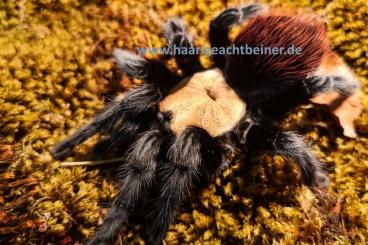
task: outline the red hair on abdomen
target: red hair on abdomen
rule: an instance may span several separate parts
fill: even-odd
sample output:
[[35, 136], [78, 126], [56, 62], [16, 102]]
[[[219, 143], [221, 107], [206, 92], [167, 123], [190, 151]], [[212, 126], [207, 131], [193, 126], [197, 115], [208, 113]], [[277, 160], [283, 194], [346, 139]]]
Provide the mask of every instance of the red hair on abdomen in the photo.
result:
[[284, 47], [285, 51], [292, 46], [301, 48], [301, 52], [299, 55], [281, 54], [276, 55], [272, 54], [230, 55], [229, 60], [229, 68], [241, 76], [240, 78], [248, 80], [254, 80], [248, 82], [266, 82], [289, 81], [302, 79], [315, 70], [319, 66], [325, 52], [329, 50], [326, 26], [322, 19], [312, 14], [304, 14], [306, 15], [284, 16], [275, 16], [271, 15], [265, 16], [258, 16], [251, 20], [237, 36], [233, 43], [237, 47], [247, 45], [248, 47], [279, 48]]

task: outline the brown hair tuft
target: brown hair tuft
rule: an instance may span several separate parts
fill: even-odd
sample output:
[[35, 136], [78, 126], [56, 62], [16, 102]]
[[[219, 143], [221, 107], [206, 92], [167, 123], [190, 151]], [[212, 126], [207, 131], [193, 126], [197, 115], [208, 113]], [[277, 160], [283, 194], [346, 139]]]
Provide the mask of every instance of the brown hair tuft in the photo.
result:
[[[272, 15], [256, 17], [249, 22], [238, 35], [235, 39], [233, 43], [235, 47], [246, 46], [250, 47], [277, 48], [284, 48], [283, 54], [257, 54], [231, 55], [229, 58], [229, 68], [240, 75], [241, 80], [245, 79], [250, 83], [286, 81], [302, 79], [315, 70], [319, 66], [325, 52], [329, 50], [326, 26], [323, 20], [316, 15], [308, 14], [303, 15], [287, 16], [278, 16]], [[291, 46], [302, 49], [300, 54], [284, 54]]]

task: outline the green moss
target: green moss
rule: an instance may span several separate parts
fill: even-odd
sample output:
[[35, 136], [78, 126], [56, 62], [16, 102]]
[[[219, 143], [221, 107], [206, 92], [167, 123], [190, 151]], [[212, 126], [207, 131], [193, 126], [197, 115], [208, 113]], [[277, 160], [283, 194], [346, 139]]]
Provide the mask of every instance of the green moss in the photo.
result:
[[[143, 2], [132, 0], [96, 0], [92, 1], [70, 0], [12, 1], [0, 2], [0, 116], [0, 145], [13, 145], [14, 157], [8, 159], [11, 173], [2, 174], [1, 179], [7, 188], [0, 190], [0, 207], [5, 208], [11, 207], [15, 202], [31, 193], [28, 203], [9, 210], [9, 215], [22, 216], [19, 220], [25, 227], [1, 223], [0, 232], [3, 226], [12, 228], [12, 234], [17, 234], [18, 238], [6, 237], [4, 241], [23, 244], [29, 241], [37, 241], [43, 237], [60, 240], [66, 238], [80, 240], [92, 234], [103, 212], [102, 204], [111, 201], [116, 191], [111, 180], [109, 171], [77, 167], [73, 168], [62, 168], [50, 157], [49, 148], [89, 119], [103, 104], [102, 96], [111, 85], [112, 67], [109, 55], [113, 47], [129, 48], [162, 45], [161, 24], [170, 16], [182, 16], [190, 27], [198, 46], [208, 46], [208, 25], [211, 18], [225, 7], [239, 5], [240, 1], [213, 1], [201, 0], [179, 1], [164, 0]], [[272, 4], [278, 6], [282, 4], [301, 7], [311, 7], [318, 12], [327, 14], [332, 45], [335, 50], [342, 55], [360, 77], [363, 84], [362, 100], [365, 109], [356, 124], [361, 137], [352, 140], [341, 137], [338, 129], [325, 113], [311, 106], [301, 107], [285, 121], [285, 127], [300, 130], [312, 144], [317, 154], [332, 170], [330, 174], [331, 186], [327, 195], [300, 185], [301, 177], [295, 165], [278, 156], [272, 157], [262, 153], [251, 159], [243, 159], [227, 170], [213, 182], [202, 188], [188, 200], [188, 204], [171, 227], [166, 240], [170, 244], [192, 243], [197, 244], [245, 243], [254, 244], [319, 244], [323, 243], [340, 244], [364, 244], [368, 235], [368, 180], [366, 176], [368, 169], [367, 155], [368, 141], [366, 137], [368, 130], [368, 60], [366, 56], [368, 52], [367, 33], [365, 23], [368, 16], [368, 4], [365, 0], [305, 1], [286, 1], [270, 0]], [[68, 160], [90, 159], [89, 150], [98, 137], [94, 137], [78, 148]], [[142, 227], [138, 224], [123, 235], [123, 241], [131, 243], [144, 244], [140, 234]], [[328, 124], [328, 128], [313, 123], [322, 118]], [[26, 179], [25, 184], [10, 188], [18, 179]], [[118, 88], [131, 86], [132, 82], [123, 80]], [[208, 66], [212, 62], [202, 56], [202, 61]], [[305, 125], [305, 121], [311, 121], [312, 125]], [[248, 162], [254, 162], [249, 168]]]

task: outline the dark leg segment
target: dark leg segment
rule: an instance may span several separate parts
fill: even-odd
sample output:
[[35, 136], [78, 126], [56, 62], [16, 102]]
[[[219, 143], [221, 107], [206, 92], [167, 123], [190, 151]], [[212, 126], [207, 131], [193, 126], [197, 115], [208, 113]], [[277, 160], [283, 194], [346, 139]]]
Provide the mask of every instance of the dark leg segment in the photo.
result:
[[[209, 38], [212, 48], [217, 47], [215, 48], [226, 47], [229, 45], [229, 36], [228, 34], [230, 27], [242, 23], [243, 21], [261, 11], [264, 8], [258, 4], [251, 4], [240, 8], [229, 8], [222, 12], [215, 18], [210, 22]], [[225, 55], [216, 54], [218, 55], [213, 55], [215, 66], [221, 68], [225, 66]]]
[[90, 245], [105, 244], [112, 244], [116, 239], [122, 224], [128, 224], [130, 215], [138, 203], [146, 193], [151, 186], [155, 178], [155, 174], [160, 152], [164, 137], [161, 131], [157, 129], [155, 129], [141, 134], [138, 140], [131, 146], [126, 155], [127, 157], [127, 163], [122, 166], [120, 179], [122, 179], [120, 186], [119, 192], [101, 227], [96, 233], [93, 238], [89, 243]]
[[[165, 23], [164, 28], [164, 35], [167, 41], [171, 54], [175, 57], [178, 67], [183, 70], [184, 74], [188, 76], [203, 69], [202, 65], [200, 64], [199, 57], [197, 50], [194, 44], [193, 39], [188, 33], [184, 24], [182, 20], [178, 18], [172, 18]], [[186, 51], [187, 54], [183, 54], [182, 51]]]
[[81, 128], [68, 138], [56, 145], [52, 150], [52, 154], [56, 159], [60, 159], [66, 156], [73, 148], [86, 140], [96, 133], [105, 130], [112, 130], [115, 128], [126, 133], [128, 135], [133, 136], [138, 131], [139, 127], [136, 123], [132, 123], [129, 118], [148, 113], [153, 115], [157, 108], [157, 104], [160, 99], [160, 94], [157, 88], [152, 84], [144, 84], [139, 87], [128, 92], [127, 92], [126, 96], [117, 100], [113, 101], [106, 106], [105, 109], [94, 118], [91, 123]]
[[126, 50], [119, 49], [115, 49], [113, 53], [116, 63], [117, 68], [125, 72], [128, 76], [132, 77], [146, 80], [147, 82], [154, 83], [159, 89], [164, 95], [179, 82], [180, 82], [181, 78], [177, 76], [173, 73], [159, 61], [155, 60], [148, 60], [136, 54]]
[[325, 188], [328, 186], [328, 177], [326, 177], [321, 167], [322, 165], [314, 156], [309, 146], [304, 141], [303, 137], [293, 132], [285, 132], [281, 131], [275, 127], [269, 126], [258, 125], [251, 128], [248, 135], [248, 146], [253, 148], [256, 150], [269, 150], [274, 153], [282, 155], [286, 158], [294, 161], [301, 169], [304, 180], [307, 185]]
[[270, 119], [276, 119], [282, 117], [293, 108], [304, 103], [320, 93], [325, 92], [334, 91], [347, 96], [351, 95], [355, 91], [359, 88], [359, 84], [345, 77], [335, 76], [314, 76], [303, 80], [277, 86], [273, 85], [265, 85], [250, 91], [246, 98], [247, 103], [250, 113], [257, 115], [255, 118], [268, 118], [266, 123], [257, 123], [250, 129], [248, 137], [249, 147], [255, 146], [255, 148], [266, 149], [272, 150], [275, 154], [280, 154], [295, 161], [299, 165], [307, 184], [325, 187], [328, 185], [328, 179], [322, 171], [321, 164], [313, 155], [302, 137], [292, 132], [282, 132], [271, 124]]
[[217, 168], [222, 163], [222, 153], [221, 149], [210, 135], [203, 129], [195, 127], [191, 127], [186, 129], [182, 134], [177, 137], [168, 152], [168, 162], [159, 171], [159, 188], [160, 196], [152, 203], [152, 211], [149, 217], [148, 227], [147, 231], [150, 244], [159, 244], [164, 238], [169, 226], [173, 221], [178, 209], [200, 177], [207, 168], [206, 164], [212, 164], [211, 168]]
[[327, 92], [337, 92], [346, 96], [350, 95], [359, 88], [359, 84], [344, 77], [336, 76], [313, 76], [302, 81], [298, 81], [280, 84], [269, 84], [249, 89], [246, 95], [242, 95], [245, 99], [250, 109], [255, 113], [266, 116], [270, 118], [276, 119], [283, 116], [291, 110], [296, 107], [307, 102], [312, 98], [320, 93]]
[[[121, 69], [130, 77], [144, 78], [148, 82], [128, 92], [123, 96], [107, 104], [104, 110], [95, 117], [91, 123], [81, 128], [70, 137], [56, 145], [52, 150], [52, 154], [56, 159], [60, 159], [64, 157], [76, 146], [80, 144], [98, 132], [108, 130], [110, 134], [111, 139], [131, 137], [140, 132], [145, 120], [151, 121], [156, 117], [155, 110], [156, 112], [158, 103], [165, 94], [180, 81], [179, 77], [169, 71], [164, 65], [157, 61], [147, 60], [135, 54], [125, 50], [116, 49], [113, 54], [116, 60], [118, 69]], [[110, 142], [107, 138], [105, 142], [100, 144], [96, 149], [96, 152], [105, 143]]]
[[304, 80], [303, 83], [308, 95], [312, 97], [319, 93], [333, 91], [339, 92], [341, 94], [348, 96], [350, 95], [359, 88], [359, 84], [344, 77], [336, 76], [314, 76]]

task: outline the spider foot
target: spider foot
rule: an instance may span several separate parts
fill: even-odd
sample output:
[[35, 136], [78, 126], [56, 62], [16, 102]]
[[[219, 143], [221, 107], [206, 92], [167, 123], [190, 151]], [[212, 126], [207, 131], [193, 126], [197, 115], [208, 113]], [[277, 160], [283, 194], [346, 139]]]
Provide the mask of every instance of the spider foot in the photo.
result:
[[165, 236], [165, 232], [156, 231], [151, 231], [149, 232], [151, 233], [147, 234], [147, 241], [149, 245], [160, 245], [164, 243]]
[[167, 41], [168, 54], [173, 57], [175, 57], [176, 62], [179, 68], [183, 71], [185, 75], [190, 75], [203, 69], [203, 68], [199, 60], [199, 54], [198, 50], [195, 46], [192, 36], [188, 32], [181, 18], [171, 18], [165, 23], [163, 33]]
[[346, 96], [348, 96], [352, 94], [359, 89], [359, 83], [352, 79], [347, 78], [342, 76], [312, 76], [303, 81], [305, 90], [309, 97], [313, 97], [320, 93], [334, 91]]
[[246, 5], [240, 8], [231, 8], [227, 9], [224, 11], [213, 20], [213, 25], [217, 26], [218, 28], [223, 29], [225, 30], [234, 25], [240, 24], [242, 22], [246, 19], [254, 15], [264, 9], [263, 5], [257, 4], [249, 4], [251, 5]]
[[241, 18], [241, 22], [242, 21], [264, 10], [264, 6], [263, 6], [259, 4], [249, 4], [249, 5], [242, 6], [240, 10], [242, 14]]
[[314, 186], [318, 188], [323, 189], [323, 190], [328, 188], [329, 184], [329, 178], [321, 171], [317, 171], [314, 178], [313, 185]]
[[194, 46], [192, 37], [188, 35], [186, 28], [182, 19], [178, 18], [171, 18], [165, 23], [163, 32], [166, 39], [168, 43], [168, 47], [170, 50], [170, 54], [174, 54], [175, 48], [189, 47], [193, 47]]
[[119, 49], [115, 49], [113, 52], [113, 56], [115, 59], [117, 64], [117, 68], [122, 70], [123, 71], [129, 76], [131, 77], [142, 78], [146, 77], [147, 73], [147, 61], [142, 57], [127, 50]]

